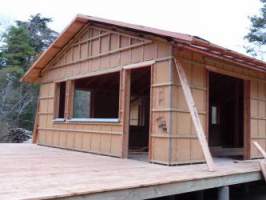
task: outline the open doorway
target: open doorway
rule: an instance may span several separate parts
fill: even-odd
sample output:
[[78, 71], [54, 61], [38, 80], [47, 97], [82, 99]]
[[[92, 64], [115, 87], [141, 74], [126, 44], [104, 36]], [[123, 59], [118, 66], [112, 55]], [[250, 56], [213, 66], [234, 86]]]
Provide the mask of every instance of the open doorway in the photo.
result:
[[211, 72], [209, 74], [209, 144], [212, 155], [216, 157], [230, 157], [239, 159], [243, 158], [244, 134], [244, 123], [243, 125], [244, 117], [244, 81], [236, 78]]
[[150, 107], [150, 67], [140, 68], [131, 70], [130, 106], [129, 127], [129, 133], [128, 158], [145, 161], [149, 160], [148, 159], [149, 145], [149, 129]]

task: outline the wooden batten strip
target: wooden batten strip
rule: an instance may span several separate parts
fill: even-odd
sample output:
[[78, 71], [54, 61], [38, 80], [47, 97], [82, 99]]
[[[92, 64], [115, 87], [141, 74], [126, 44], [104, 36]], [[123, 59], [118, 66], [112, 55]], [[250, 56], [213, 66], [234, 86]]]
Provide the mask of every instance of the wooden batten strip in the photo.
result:
[[37, 99], [42, 100], [54, 99], [54, 96], [48, 96], [46, 97], [40, 97]]
[[96, 40], [105, 36], [107, 36], [111, 33], [109, 32], [105, 32], [107, 33], [103, 33], [99, 35], [86, 39], [72, 44], [71, 47], [75, 47], [82, 44], [95, 40]]
[[[182, 87], [181, 84], [179, 84], [171, 82], [168, 82], [164, 83], [154, 84], [151, 86], [155, 88], [158, 87], [168, 87], [173, 86], [178, 87]], [[207, 88], [203, 87], [191, 86], [190, 84], [190, 88], [193, 89], [198, 90], [207, 91]]]
[[78, 133], [76, 132], [82, 133], [86, 133], [91, 134], [89, 133], [98, 134], [105, 134], [116, 135], [120, 135], [124, 134], [122, 132], [106, 131], [101, 131], [91, 130], [75, 129], [69, 129], [53, 128], [38, 128], [38, 130], [43, 131], [50, 131], [54, 132], [52, 131], [59, 132], [69, 132]]
[[64, 46], [60, 52], [59, 52], [51, 59], [50, 60], [47, 64], [46, 67], [41, 70], [41, 74], [45, 72], [46, 71], [51, 68], [51, 69], [54, 67], [52, 67], [54, 63], [58, 61], [58, 59], [60, 59], [63, 54], [69, 49], [71, 45], [74, 41], [74, 39], [78, 37], [84, 33], [87, 29], [89, 25], [88, 24], [84, 26], [76, 35], [72, 37], [70, 41]]
[[175, 59], [174, 60], [174, 61], [182, 87], [186, 102], [190, 111], [192, 119], [192, 121], [195, 127], [197, 136], [203, 152], [205, 158], [209, 169], [209, 171], [215, 171], [215, 167], [214, 162], [209, 149], [207, 141], [198, 113], [188, 82], [186, 75], [183, 68], [182, 64]]
[[153, 65], [155, 62], [155, 60], [149, 60], [151, 61], [146, 61], [134, 64], [127, 65], [122, 68], [126, 70], [132, 69], [135, 69], [149, 66]]
[[197, 136], [195, 135], [189, 135], [190, 133], [189, 134], [171, 135], [173, 136], [166, 135], [152, 134], [151, 136], [155, 138], [165, 138], [180, 139], [190, 139], [188, 140], [193, 139], [197, 139]]
[[[172, 163], [172, 159], [173, 145], [172, 137], [173, 135], [173, 113], [171, 112], [168, 113], [169, 117], [169, 137], [168, 154], [168, 161], [170, 165]], [[173, 76], [174, 72], [173, 69], [174, 67], [173, 60], [171, 59], [168, 66], [169, 68], [169, 74], [170, 82], [173, 82], [174, 77]], [[169, 99], [169, 103], [170, 107], [173, 107], [173, 87], [170, 87], [169, 94], [170, 98]]]
[[124, 51], [130, 49], [136, 48], [140, 46], [147, 45], [145, 44], [149, 44], [152, 42], [142, 42], [140, 43], [134, 44], [126, 47], [117, 49], [104, 53], [99, 54], [94, 56], [90, 56], [86, 58], [64, 64], [55, 66], [50, 69], [53, 70], [64, 67], [75, 64], [79, 63], [93, 59], [99, 58], [101, 57], [110, 55], [116, 53]]
[[[181, 109], [167, 108], [162, 108], [158, 109], [152, 109], [153, 112], [177, 112], [186, 113], [190, 113], [190, 111], [188, 110]], [[205, 115], [206, 113], [207, 112], [199, 111], [197, 112], [201, 115]]]
[[[143, 61], [145, 62], [141, 62], [127, 65], [122, 66], [118, 66], [106, 69], [104, 69], [96, 71], [90, 72], [86, 74], [76, 76], [72, 76], [67, 78], [61, 79], [54, 81], [50, 81], [42, 82], [42, 84], [52, 83], [50, 82], [58, 83], [69, 80], [73, 80], [78, 79], [90, 77], [94, 76], [107, 74], [109, 73], [118, 72], [125, 67], [133, 65], [140, 66], [141, 66], [145, 65], [147, 61]], [[161, 59], [153, 59], [155, 60], [150, 60], [151, 64], [154, 61], [156, 63], [161, 61]], [[169, 57], [165, 57], [164, 60], [169, 60]]]

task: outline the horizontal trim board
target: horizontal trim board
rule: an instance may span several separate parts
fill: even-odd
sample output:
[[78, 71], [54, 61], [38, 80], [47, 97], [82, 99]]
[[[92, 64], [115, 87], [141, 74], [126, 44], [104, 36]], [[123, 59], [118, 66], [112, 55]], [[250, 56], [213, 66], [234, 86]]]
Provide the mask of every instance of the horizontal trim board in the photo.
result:
[[48, 131], [63, 132], [67, 132], [65, 133], [72, 132], [80, 132], [90, 134], [104, 134], [119, 135], [123, 135], [123, 133], [122, 132], [110, 131], [99, 131], [93, 130], [77, 129], [67, 129], [51, 128], [38, 128], [38, 130], [43, 131]]
[[[152, 112], [174, 112], [187, 113], [191, 113], [187, 110], [178, 109], [166, 108], [162, 108], [160, 109], [152, 109]], [[206, 115], [206, 112], [201, 111], [197, 112], [201, 115]]]
[[[168, 87], [172, 86], [177, 87], [181, 87], [181, 84], [177, 84], [172, 82], [167, 82], [165, 83], [152, 84], [154, 85], [150, 86], [154, 88], [159, 87]], [[207, 91], [207, 88], [203, 87], [199, 87], [191, 85], [189, 86], [191, 89], [198, 90]]]
[[125, 69], [126, 69], [126, 70], [139, 68], [151, 66], [151, 65], [155, 64], [156, 61], [154, 60], [149, 60], [151, 61], [146, 61], [139, 63], [127, 65], [122, 68]]
[[152, 134], [151, 136], [155, 138], [165, 138], [180, 139], [189, 139], [187, 140], [193, 139], [197, 139], [197, 138], [196, 134], [195, 136], [187, 135], [177, 135], [179, 134], [170, 136], [168, 135], [160, 135]]
[[61, 149], [65, 150], [69, 150], [74, 151], [87, 153], [99, 155], [104, 156], [109, 156], [117, 158], [121, 158], [121, 156], [115, 155], [110, 153], [110, 154], [102, 152], [93, 151], [89, 151], [82, 148], [81, 149], [77, 148], [71, 148], [58, 146], [45, 144], [37, 144], [40, 146], [44, 146], [48, 147]]
[[49, 96], [45, 97], [39, 97], [39, 100], [54, 99], [54, 96]]

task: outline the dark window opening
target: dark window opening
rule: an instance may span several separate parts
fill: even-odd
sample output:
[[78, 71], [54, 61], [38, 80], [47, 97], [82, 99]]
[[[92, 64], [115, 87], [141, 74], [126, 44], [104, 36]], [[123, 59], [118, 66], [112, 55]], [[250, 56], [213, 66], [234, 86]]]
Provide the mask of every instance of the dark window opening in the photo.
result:
[[73, 118], [118, 118], [119, 98], [119, 87], [120, 77], [119, 72], [115, 72], [117, 73], [113, 73], [91, 77], [79, 79], [74, 81], [75, 87], [74, 93], [73, 110]]
[[149, 140], [149, 129], [150, 107], [150, 67], [141, 68], [137, 69], [131, 71], [131, 77], [130, 100], [130, 109], [129, 130], [129, 158], [143, 160], [147, 159], [148, 146]]
[[243, 157], [244, 129], [243, 121], [244, 115], [244, 107], [243, 103], [244, 97], [244, 85], [243, 80], [215, 73], [210, 72], [209, 81], [210, 88], [209, 89], [209, 143], [211, 151], [214, 156], [228, 157]]
[[56, 117], [60, 118], [64, 118], [65, 106], [65, 98], [66, 86], [66, 82], [60, 82], [62, 83], [58, 83], [59, 100], [58, 105], [58, 116]]

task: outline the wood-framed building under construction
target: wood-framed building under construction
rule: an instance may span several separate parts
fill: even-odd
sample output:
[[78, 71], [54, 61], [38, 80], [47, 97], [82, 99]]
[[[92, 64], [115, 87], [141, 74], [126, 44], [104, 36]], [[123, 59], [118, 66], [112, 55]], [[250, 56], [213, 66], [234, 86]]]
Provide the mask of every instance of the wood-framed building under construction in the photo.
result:
[[[41, 145], [51, 146], [125, 158], [130, 157], [132, 152], [147, 152], [149, 161], [169, 165], [205, 162], [204, 145], [202, 146], [195, 123], [184, 90], [184, 84], [188, 83], [200, 121], [210, 150], [213, 156], [235, 156], [247, 159], [256, 158], [260, 156], [257, 150], [251, 145], [251, 141], [257, 141], [264, 149], [266, 145], [266, 64], [260, 61], [223, 48], [197, 37], [87, 16], [78, 15], [49, 48], [35, 62], [22, 79], [26, 82], [40, 84], [40, 93], [35, 124], [33, 141]], [[185, 83], [181, 81], [178, 69], [185, 70]]]

